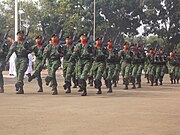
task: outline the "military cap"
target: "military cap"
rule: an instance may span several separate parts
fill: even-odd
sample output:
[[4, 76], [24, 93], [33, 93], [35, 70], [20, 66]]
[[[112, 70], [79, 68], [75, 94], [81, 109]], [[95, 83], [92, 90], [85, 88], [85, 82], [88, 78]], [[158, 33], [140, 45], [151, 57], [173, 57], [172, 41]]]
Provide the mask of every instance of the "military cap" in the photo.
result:
[[17, 35], [20, 34], [24, 34], [24, 31], [19, 31], [18, 30]]

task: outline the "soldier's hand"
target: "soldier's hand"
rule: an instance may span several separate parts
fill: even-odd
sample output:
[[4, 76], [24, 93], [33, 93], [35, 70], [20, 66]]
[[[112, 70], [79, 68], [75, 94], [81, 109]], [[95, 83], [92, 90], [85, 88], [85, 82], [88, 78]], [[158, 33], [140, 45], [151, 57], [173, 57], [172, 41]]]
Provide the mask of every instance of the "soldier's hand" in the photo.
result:
[[76, 45], [74, 48], [74, 51], [77, 51], [78, 49], [78, 47]]

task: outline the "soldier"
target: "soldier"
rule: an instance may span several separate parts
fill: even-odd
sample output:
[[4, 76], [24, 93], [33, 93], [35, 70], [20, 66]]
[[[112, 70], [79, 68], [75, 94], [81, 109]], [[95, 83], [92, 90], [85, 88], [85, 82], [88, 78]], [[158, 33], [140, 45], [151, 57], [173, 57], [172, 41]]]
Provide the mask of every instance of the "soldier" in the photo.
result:
[[89, 71], [90, 71], [92, 59], [92, 45], [90, 45], [87, 41], [87, 36], [86, 34], [82, 34], [80, 37], [80, 43], [79, 43], [75, 46], [74, 51], [70, 59], [70, 61], [76, 59], [74, 58], [78, 58], [78, 67], [77, 71], [78, 69], [79, 84], [80, 90], [78, 91], [83, 91], [83, 94], [82, 92], [81, 96], [85, 96], [87, 95], [87, 91], [86, 86], [87, 88], [86, 79], [87, 81]]
[[129, 50], [129, 44], [130, 43], [126, 42], [124, 44], [124, 49], [120, 51], [120, 55], [122, 63], [121, 67], [121, 71], [123, 78], [123, 84], [125, 84], [125, 88], [123, 89], [127, 90], [128, 88], [129, 83], [130, 71], [132, 58], [131, 57], [132, 54], [131, 53]]
[[156, 52], [155, 57], [156, 71], [155, 81], [156, 85], [155, 83], [156, 87], [158, 84], [158, 79], [160, 83], [161, 86], [162, 84], [162, 83], [165, 72], [166, 67], [167, 57], [164, 53], [165, 52], [161, 49], [158, 49], [160, 50]]
[[114, 87], [117, 87], [117, 84], [119, 80], [119, 76], [121, 67], [121, 59], [119, 55], [119, 51], [121, 51], [117, 48], [114, 49], [115, 55], [115, 67], [113, 75], [113, 81]]
[[3, 41], [1, 33], [0, 34], [0, 93], [4, 93], [4, 85], [3, 74], [2, 73], [6, 64], [5, 60], [8, 52], [8, 47], [5, 43], [3, 46]]
[[133, 44], [131, 47], [131, 51], [130, 49], [132, 55], [131, 58], [132, 56], [131, 67], [131, 72], [130, 70], [131, 76], [130, 80], [131, 80], [133, 86], [132, 89], [136, 89], [135, 82], [136, 76], [137, 78], [138, 65], [137, 61], [138, 59], [137, 54], [138, 56], [137, 52], [138, 54], [137, 50], [137, 46]]
[[17, 83], [15, 85], [17, 93], [15, 94], [24, 94], [24, 88], [23, 90], [24, 82], [23, 84], [24, 75], [27, 69], [28, 65], [28, 55], [31, 51], [31, 49], [30, 45], [26, 42], [24, 41], [27, 39], [24, 39], [24, 31], [20, 31], [17, 33], [18, 39], [18, 41], [16, 41], [11, 45], [10, 49], [6, 58], [6, 61], [8, 61], [11, 55], [15, 52], [17, 56], [16, 61], [16, 67], [17, 79]]
[[[179, 52], [175, 52], [175, 83], [179, 84], [180, 74], [180, 53]], [[176, 83], [176, 81], [177, 81], [177, 82]]]
[[138, 65], [137, 76], [137, 81], [138, 87], [136, 88], [141, 88], [141, 79], [142, 71], [144, 67], [144, 64], [146, 59], [146, 55], [144, 51], [144, 50], [140, 44], [137, 49], [137, 54], [138, 52], [137, 56], [138, 60], [137, 61]]
[[43, 70], [42, 64], [43, 54], [44, 48], [42, 40], [42, 36], [38, 35], [36, 38], [36, 44], [32, 47], [32, 51], [33, 51], [36, 57], [35, 64], [35, 71], [31, 77], [31, 74], [28, 74], [28, 78], [29, 76], [28, 80], [30, 83], [33, 79], [37, 78], [39, 88], [38, 92], [43, 92], [42, 81], [41, 74], [42, 68]]
[[53, 34], [51, 38], [51, 40], [50, 44], [47, 45], [44, 50], [42, 64], [44, 65], [46, 61], [47, 58], [48, 60], [48, 75], [45, 79], [47, 87], [51, 81], [52, 85], [52, 91], [53, 91], [52, 95], [56, 95], [58, 94], [57, 87], [58, 83], [57, 85], [56, 74], [56, 72], [60, 66], [61, 65], [60, 58], [61, 57], [60, 50], [60, 45], [58, 43], [58, 36], [55, 34]]
[[169, 62], [169, 73], [171, 84], [175, 84], [176, 83], [175, 76], [175, 70], [176, 62], [174, 57], [174, 53], [172, 52], [170, 52], [168, 60]]
[[103, 46], [102, 41], [102, 39], [101, 38], [97, 38], [95, 44], [97, 45], [94, 48], [93, 52], [94, 58], [93, 72], [94, 74], [94, 84], [96, 89], [98, 89], [97, 93], [95, 94], [102, 94], [101, 88], [102, 84], [101, 80], [104, 70], [106, 66], [106, 55], [107, 49]]
[[70, 58], [73, 52], [75, 44], [74, 46], [74, 44], [72, 40], [71, 36], [67, 36], [69, 37], [66, 37], [66, 44], [62, 46], [61, 51], [61, 52], [63, 56], [63, 74], [65, 82], [64, 86], [63, 86], [65, 90], [67, 89], [66, 93], [71, 93], [71, 78], [75, 69], [76, 60], [75, 59], [71, 59], [71, 60], [70, 62]]
[[115, 61], [116, 55], [115, 57], [114, 49], [112, 44], [112, 40], [108, 40], [107, 43], [107, 52], [106, 67], [106, 77], [105, 81], [108, 89], [107, 93], [112, 93], [112, 86], [113, 72], [115, 65]]

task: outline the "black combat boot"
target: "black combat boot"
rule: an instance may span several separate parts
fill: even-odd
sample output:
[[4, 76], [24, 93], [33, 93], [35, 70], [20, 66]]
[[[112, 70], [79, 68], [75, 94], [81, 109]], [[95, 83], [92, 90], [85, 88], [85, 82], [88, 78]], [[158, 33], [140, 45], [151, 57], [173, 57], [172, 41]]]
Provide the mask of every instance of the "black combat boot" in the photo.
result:
[[2, 85], [0, 88], [0, 93], [4, 93], [4, 87]]
[[34, 75], [31, 76], [30, 74], [26, 75], [28, 76], [28, 82], [30, 82], [37, 77]]
[[39, 88], [38, 92], [43, 92], [42, 81], [41, 77], [37, 79]]
[[150, 80], [151, 84], [152, 87], [154, 84], [154, 76], [153, 75], [149, 75]]
[[57, 87], [53, 87], [55, 88], [52, 88], [52, 92], [53, 90], [52, 95], [58, 95]]
[[23, 84], [21, 83], [19, 83], [19, 89], [16, 94], [24, 94]]
[[77, 88], [78, 84], [78, 80], [76, 80], [75, 79], [73, 88]]
[[137, 88], [141, 88], [141, 76], [137, 76], [137, 80], [138, 86]]
[[90, 76], [89, 78], [89, 82], [90, 86], [93, 86], [93, 76]]
[[129, 80], [128, 78], [124, 78], [124, 83], [125, 85], [124, 90], [128, 90]]
[[43, 92], [43, 88], [44, 87], [40, 86], [38, 91], [36, 92]]
[[155, 79], [155, 86], [158, 86], [158, 79]]
[[45, 78], [46, 85], [48, 86], [50, 82], [51, 82], [53, 78], [48, 76]]
[[66, 93], [71, 93], [71, 83], [70, 82], [66, 82], [66, 86], [67, 90]]
[[177, 80], [177, 84], [179, 84], [179, 77]]
[[80, 79], [79, 82], [80, 90], [82, 90], [84, 92], [80, 95], [82, 96], [86, 96], [87, 95], [87, 91], [86, 87], [87, 85], [85, 80], [84, 79]]
[[112, 93], [112, 87], [111, 80], [109, 78], [107, 81], [108, 86], [108, 90], [107, 93]]
[[102, 94], [101, 88], [102, 84], [103, 83], [99, 80], [95, 80], [94, 82], [95, 86], [95, 88], [99, 89], [98, 90], [96, 94]]
[[135, 82], [135, 77], [131, 77], [131, 81], [133, 86], [132, 89], [136, 89]]

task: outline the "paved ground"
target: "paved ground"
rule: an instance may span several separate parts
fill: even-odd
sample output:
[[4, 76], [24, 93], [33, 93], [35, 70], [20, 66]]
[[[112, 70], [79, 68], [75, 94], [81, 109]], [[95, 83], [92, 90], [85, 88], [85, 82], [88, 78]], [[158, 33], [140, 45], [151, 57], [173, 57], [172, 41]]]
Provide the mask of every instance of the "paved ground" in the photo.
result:
[[6, 83], [5, 88], [6, 90], [4, 94], [0, 94], [0, 135], [180, 135], [180, 84], [173, 85], [169, 84], [169, 79], [167, 75], [163, 86], [150, 87], [143, 78], [143, 88], [134, 90], [130, 89], [127, 91], [123, 90], [122, 81], [117, 88], [115, 88], [113, 94], [107, 94], [104, 86], [103, 91], [103, 95], [95, 95], [96, 91], [92, 88], [88, 88], [89, 93], [87, 97], [81, 97], [79, 92], [77, 94], [77, 89], [73, 89], [72, 94], [66, 95], [62, 88], [62, 78], [59, 72], [58, 76], [59, 88], [59, 95], [53, 97], [51, 94], [50, 88], [44, 85], [45, 93], [36, 93], [37, 85], [36, 80], [31, 83], [26, 83], [25, 88], [25, 95], [15, 95], [14, 85], [15, 79], [11, 77], [6, 76], [5, 83]]

